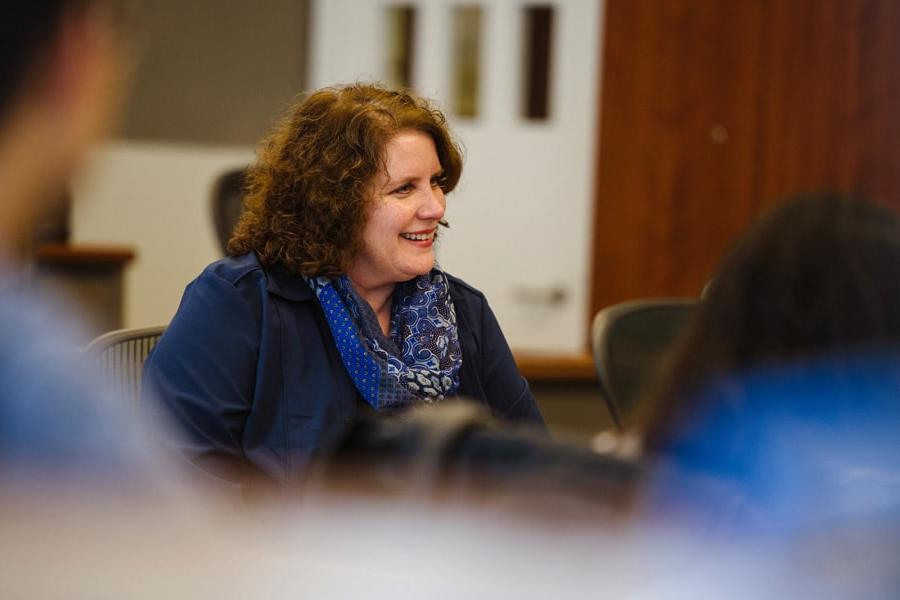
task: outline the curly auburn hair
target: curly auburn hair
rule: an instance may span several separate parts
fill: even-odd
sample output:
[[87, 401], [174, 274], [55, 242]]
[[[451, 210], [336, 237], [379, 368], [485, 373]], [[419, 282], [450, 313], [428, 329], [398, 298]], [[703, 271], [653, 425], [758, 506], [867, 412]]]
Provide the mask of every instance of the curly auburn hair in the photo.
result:
[[254, 251], [264, 266], [280, 266], [293, 275], [334, 276], [343, 274], [362, 247], [362, 235], [367, 219], [373, 178], [385, 169], [385, 147], [389, 140], [403, 129], [422, 131], [433, 139], [443, 172], [439, 187], [447, 194], [454, 189], [462, 173], [462, 155], [448, 128], [445, 116], [428, 101], [407, 90], [395, 91], [367, 83], [319, 89], [296, 104], [260, 145], [257, 163], [248, 171], [243, 213], [228, 244], [228, 254], [234, 256]]

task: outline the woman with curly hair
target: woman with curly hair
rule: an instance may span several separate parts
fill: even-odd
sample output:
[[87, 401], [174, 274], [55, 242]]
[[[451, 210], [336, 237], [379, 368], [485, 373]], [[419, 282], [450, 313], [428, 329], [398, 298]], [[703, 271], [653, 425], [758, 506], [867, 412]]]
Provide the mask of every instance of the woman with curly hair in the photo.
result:
[[250, 471], [285, 485], [301, 479], [315, 451], [330, 447], [360, 412], [390, 413], [408, 406], [460, 396], [485, 404], [496, 418], [542, 425], [542, 419], [526, 381], [521, 377], [495, 318], [481, 292], [436, 267], [433, 248], [445, 210], [445, 197], [459, 181], [463, 161], [441, 112], [409, 92], [361, 84], [318, 90], [296, 105], [260, 147], [258, 163], [249, 171], [244, 213], [228, 246], [229, 256], [209, 266], [186, 290], [178, 312], [147, 363], [144, 376], [160, 406], [185, 431], [181, 449], [196, 465], [227, 480], [243, 484]]

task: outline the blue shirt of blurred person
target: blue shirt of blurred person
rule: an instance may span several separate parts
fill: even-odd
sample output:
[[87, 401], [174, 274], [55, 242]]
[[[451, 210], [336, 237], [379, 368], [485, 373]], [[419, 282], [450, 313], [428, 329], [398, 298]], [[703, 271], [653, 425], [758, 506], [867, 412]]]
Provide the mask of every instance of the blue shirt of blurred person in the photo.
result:
[[891, 528], [896, 532], [900, 523], [900, 358], [896, 355], [856, 355], [767, 368], [715, 382], [702, 393], [697, 412], [675, 434], [651, 473], [646, 506], [659, 518], [701, 526], [707, 531], [733, 538], [788, 538], [816, 533], [824, 528]]
[[148, 475], [156, 470], [156, 461], [148, 450], [144, 428], [134, 420], [126, 407], [105, 391], [94, 378], [78, 346], [75, 322], [67, 309], [29, 291], [19, 276], [0, 276], [0, 377], [3, 401], [0, 405], [0, 483], [5, 494], [30, 491], [35, 485], [75, 485], [91, 492], [135, 492], [138, 483], [151, 487]]

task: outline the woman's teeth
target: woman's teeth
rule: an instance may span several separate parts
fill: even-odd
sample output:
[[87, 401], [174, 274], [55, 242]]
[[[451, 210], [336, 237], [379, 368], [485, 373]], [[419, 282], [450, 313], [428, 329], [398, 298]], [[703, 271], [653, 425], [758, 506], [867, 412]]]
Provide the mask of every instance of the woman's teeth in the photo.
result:
[[404, 233], [400, 234], [403, 238], [413, 241], [424, 241], [431, 240], [433, 236], [433, 231], [432, 233], [418, 234], [410, 234]]

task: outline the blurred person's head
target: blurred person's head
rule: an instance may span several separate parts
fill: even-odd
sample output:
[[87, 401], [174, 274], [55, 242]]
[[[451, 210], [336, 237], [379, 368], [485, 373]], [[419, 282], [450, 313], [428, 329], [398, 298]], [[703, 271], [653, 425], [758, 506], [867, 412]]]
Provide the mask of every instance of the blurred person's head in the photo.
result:
[[306, 491], [319, 488], [340, 493], [457, 502], [464, 504], [500, 504], [512, 511], [529, 511], [563, 519], [575, 512], [619, 515], [628, 508], [638, 471], [638, 464], [609, 455], [602, 455], [570, 441], [548, 439], [542, 432], [494, 424], [487, 409], [469, 401], [450, 400], [430, 405], [423, 405], [390, 418], [368, 414], [354, 422], [335, 445], [319, 456], [316, 474], [306, 482]]
[[16, 1], [6, 0], [0, 10], [0, 180], [4, 181], [0, 194], [0, 254], [15, 255], [45, 212], [63, 197], [66, 184], [84, 158], [88, 147], [107, 130], [119, 101], [121, 45], [116, 28], [115, 8], [112, 0], [40, 0]]
[[[433, 185], [441, 197], [455, 188], [462, 172], [462, 154], [450, 134], [444, 115], [427, 101], [406, 90], [388, 90], [376, 85], [359, 84], [317, 90], [295, 105], [260, 147], [258, 163], [249, 171], [245, 210], [228, 247], [232, 256], [254, 251], [264, 265], [284, 267], [289, 273], [310, 276], [332, 276], [344, 274], [366, 254], [376, 253], [397, 240], [387, 232], [367, 230], [383, 190], [377, 188], [388, 172], [393, 158], [408, 160], [392, 148], [397, 142], [432, 145], [433, 149], [416, 147], [413, 157], [433, 155], [441, 172]], [[429, 248], [409, 248], [418, 265], [425, 254], [433, 257]], [[386, 248], [387, 262], [409, 258], [392, 248]], [[436, 206], [430, 221], [444, 212]]]
[[720, 267], [664, 376], [648, 419], [647, 444], [650, 449], [661, 446], [672, 430], [691, 415], [698, 395], [708, 383], [750, 370], [833, 356], [848, 356], [864, 352], [895, 351], [900, 345], [900, 218], [895, 212], [868, 201], [823, 195], [798, 199], [777, 209], [752, 229], [738, 244]]

